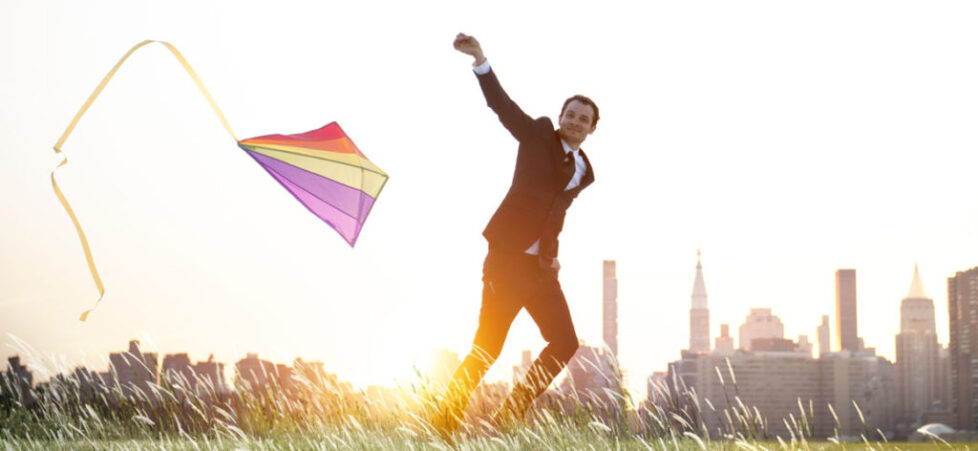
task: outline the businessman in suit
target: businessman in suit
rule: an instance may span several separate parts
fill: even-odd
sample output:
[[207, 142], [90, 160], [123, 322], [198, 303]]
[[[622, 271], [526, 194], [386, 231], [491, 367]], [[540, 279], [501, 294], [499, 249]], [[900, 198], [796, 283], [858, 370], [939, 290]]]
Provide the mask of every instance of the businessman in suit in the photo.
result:
[[572, 319], [558, 279], [558, 235], [562, 228], [567, 209], [580, 192], [594, 181], [593, 169], [580, 146], [595, 129], [599, 116], [598, 107], [588, 98], [580, 95], [568, 98], [562, 106], [557, 129], [549, 117], [532, 118], [507, 96], [491, 68], [478, 41], [470, 36], [459, 34], [453, 43], [457, 50], [474, 58], [473, 68], [488, 105], [497, 115], [500, 121], [519, 143], [514, 176], [510, 189], [483, 232], [490, 246], [483, 270], [483, 294], [478, 327], [471, 350], [454, 374], [441, 402], [435, 425], [443, 433], [456, 431], [470, 394], [499, 355], [512, 321], [524, 307], [534, 320], [547, 344], [520, 383], [515, 387], [494, 418], [498, 422], [521, 418], [535, 398], [542, 393], [573, 356], [579, 345]]

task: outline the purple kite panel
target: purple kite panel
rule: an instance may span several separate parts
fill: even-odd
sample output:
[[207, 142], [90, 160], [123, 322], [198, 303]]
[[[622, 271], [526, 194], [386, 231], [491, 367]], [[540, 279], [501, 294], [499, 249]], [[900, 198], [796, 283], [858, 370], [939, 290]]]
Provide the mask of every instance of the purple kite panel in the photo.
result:
[[343, 184], [297, 167], [282, 161], [251, 151], [247, 152], [256, 159], [266, 169], [276, 173], [306, 191], [317, 197], [322, 201], [334, 207], [347, 215], [359, 220], [364, 219], [371, 209], [374, 202], [373, 198], [361, 191]]
[[304, 205], [317, 216], [332, 227], [353, 247], [356, 241], [362, 226], [360, 222], [318, 198], [318, 197], [305, 190], [281, 176], [274, 171], [267, 168], [265, 169], [288, 190]]

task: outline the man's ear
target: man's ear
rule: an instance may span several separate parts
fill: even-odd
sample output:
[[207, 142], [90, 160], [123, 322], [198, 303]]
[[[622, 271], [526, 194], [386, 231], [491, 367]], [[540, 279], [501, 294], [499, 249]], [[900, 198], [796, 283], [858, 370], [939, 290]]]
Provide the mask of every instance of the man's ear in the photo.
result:
[[589, 135], [594, 133], [596, 129], [596, 125], [593, 125], [588, 133]]

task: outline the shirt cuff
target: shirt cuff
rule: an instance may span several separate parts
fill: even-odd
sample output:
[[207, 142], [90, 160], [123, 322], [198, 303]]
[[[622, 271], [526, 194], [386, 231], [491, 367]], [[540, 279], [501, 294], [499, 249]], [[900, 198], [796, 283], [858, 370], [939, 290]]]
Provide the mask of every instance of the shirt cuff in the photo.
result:
[[487, 59], [482, 63], [473, 67], [473, 71], [478, 75], [484, 75], [490, 72], [491, 68]]

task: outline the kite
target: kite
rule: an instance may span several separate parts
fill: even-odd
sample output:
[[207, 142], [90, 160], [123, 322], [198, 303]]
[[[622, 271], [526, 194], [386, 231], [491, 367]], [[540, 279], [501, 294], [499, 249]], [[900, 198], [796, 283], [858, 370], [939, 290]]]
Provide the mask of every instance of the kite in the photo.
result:
[[[225, 117], [199, 77], [179, 51], [170, 42], [145, 40], [132, 47], [105, 76], [74, 117], [54, 147], [55, 154], [62, 154], [63, 145], [81, 118], [124, 62], [139, 48], [154, 42], [164, 45], [174, 56], [193, 80], [227, 130], [242, 149], [310, 211], [337, 231], [351, 247], [355, 246], [363, 225], [389, 176], [368, 159], [345, 133], [337, 123], [333, 122], [313, 131], [289, 135], [276, 134], [238, 140]], [[91, 274], [99, 292], [99, 297], [94, 306], [81, 314], [80, 320], [84, 322], [104, 297], [105, 289], [96, 267], [87, 239], [75, 214], [55, 179], [55, 172], [67, 163], [67, 157], [63, 155], [63, 160], [51, 173], [51, 182], [56, 195], [71, 219], [81, 242]]]

